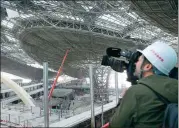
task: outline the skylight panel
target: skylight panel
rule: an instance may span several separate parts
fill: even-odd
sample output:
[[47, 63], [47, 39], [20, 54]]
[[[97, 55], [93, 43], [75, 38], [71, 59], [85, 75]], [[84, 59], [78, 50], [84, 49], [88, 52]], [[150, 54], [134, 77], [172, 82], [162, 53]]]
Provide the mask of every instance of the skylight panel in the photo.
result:
[[115, 16], [113, 17], [119, 21], [121, 21], [127, 25], [131, 24], [131, 21], [128, 20], [122, 16], [119, 15], [115, 13], [113, 15]]
[[33, 1], [36, 5], [43, 4], [47, 4], [47, 2], [45, 1], [39, 0], [41, 1]]
[[20, 15], [23, 19], [24, 18], [32, 17], [34, 15], [30, 14], [22, 14]]
[[3, 46], [2, 50], [3, 49], [4, 50], [5, 49], [11, 51], [11, 48], [8, 46]]
[[6, 8], [7, 14], [9, 18], [12, 18], [19, 17], [19, 13], [17, 11], [11, 10]]
[[120, 31], [124, 29], [123, 28], [119, 26], [113, 24], [107, 23], [105, 21], [105, 23], [101, 21], [97, 21], [99, 22], [95, 22], [97, 23], [95, 24], [105, 28], [111, 29], [116, 31]]
[[94, 7], [90, 6], [80, 5], [88, 12]]
[[17, 42], [18, 40], [8, 35], [5, 35], [10, 41]]
[[64, 15], [60, 14], [54, 14], [54, 15], [59, 17], [64, 18]]
[[14, 27], [14, 24], [6, 20], [2, 20], [1, 24], [4, 26], [5, 26], [11, 29]]
[[131, 36], [131, 38], [137, 38], [145, 40], [149, 40], [155, 37], [156, 35], [157, 37], [157, 33], [154, 33], [144, 28], [140, 28], [136, 29], [129, 34], [127, 34]]
[[99, 17], [99, 19], [100, 19], [113, 22], [116, 24], [118, 24], [125, 27], [126, 26], [131, 23], [127, 20], [119, 16], [118, 17], [114, 17], [108, 14], [107, 15], [105, 14]]
[[139, 18], [132, 13], [134, 12], [130, 13], [127, 13], [128, 15], [135, 19]]

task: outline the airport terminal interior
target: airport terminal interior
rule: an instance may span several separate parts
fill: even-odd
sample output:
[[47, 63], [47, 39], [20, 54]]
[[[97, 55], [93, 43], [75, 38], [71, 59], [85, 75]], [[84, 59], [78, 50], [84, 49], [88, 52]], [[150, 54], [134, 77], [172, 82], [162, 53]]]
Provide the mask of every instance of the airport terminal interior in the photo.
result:
[[[56, 127], [87, 128], [91, 128], [91, 119], [95, 118], [95, 127], [100, 128], [110, 120], [116, 109], [116, 107], [123, 96], [123, 92], [132, 85], [127, 79], [126, 68], [118, 72], [112, 68], [111, 64], [102, 64], [102, 60], [106, 54], [107, 49], [111, 47], [118, 48], [127, 53], [132, 53], [139, 49], [143, 49], [155, 41], [160, 40], [165, 40], [178, 54], [178, 0], [104, 0], [92, 1], [84, 0], [82, 1], [76, 0], [1, 0], [1, 91], [0, 95], [1, 101], [1, 121], [0, 123], [2, 127]], [[129, 63], [127, 57], [121, 57], [116, 58], [122, 62]]]

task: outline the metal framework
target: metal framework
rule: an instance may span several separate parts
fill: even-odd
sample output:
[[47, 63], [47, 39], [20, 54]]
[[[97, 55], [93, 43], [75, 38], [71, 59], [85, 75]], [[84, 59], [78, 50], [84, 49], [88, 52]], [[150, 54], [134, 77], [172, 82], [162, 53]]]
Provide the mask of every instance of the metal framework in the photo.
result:
[[132, 2], [132, 6], [139, 15], [144, 18], [151, 22], [151, 23], [156, 25], [173, 34], [176, 36], [177, 36], [178, 32], [178, 0], [144, 0], [140, 1], [136, 0], [131, 0]]
[[94, 100], [95, 102], [99, 102], [108, 103], [109, 101], [108, 86], [109, 77], [111, 69], [108, 67], [101, 66], [99, 67], [95, 66], [97, 67], [94, 67], [94, 77], [93, 75], [94, 79]]
[[[61, 62], [62, 57], [67, 48], [71, 48], [71, 52], [67, 58], [64, 68], [64, 73], [71, 76], [79, 78], [88, 76], [88, 68], [87, 64], [91, 63], [96, 64], [100, 64], [101, 59], [107, 47], [119, 47], [125, 49], [135, 49], [139, 47], [144, 47], [148, 45], [153, 41], [158, 39], [167, 40], [171, 46], [173, 46], [177, 52], [178, 51], [177, 44], [178, 37], [169, 33], [164, 31], [160, 26], [151, 24], [150, 20], [146, 21], [147, 17], [143, 18], [133, 9], [133, 5], [140, 4], [134, 1], [136, 0], [126, 1], [122, 0], [116, 1], [109, 1], [105, 0], [101, 1], [51, 1], [23, 0], [13, 1], [3, 0], [1, 3], [2, 21], [1, 28], [1, 55], [13, 59], [22, 63], [31, 64], [38, 62], [40, 64], [45, 61], [49, 63], [49, 67], [55, 70], [57, 70]], [[141, 0], [151, 6], [156, 2]], [[13, 17], [9, 14], [14, 13]], [[158, 4], [162, 4], [161, 0]], [[163, 4], [167, 4], [165, 0]]]

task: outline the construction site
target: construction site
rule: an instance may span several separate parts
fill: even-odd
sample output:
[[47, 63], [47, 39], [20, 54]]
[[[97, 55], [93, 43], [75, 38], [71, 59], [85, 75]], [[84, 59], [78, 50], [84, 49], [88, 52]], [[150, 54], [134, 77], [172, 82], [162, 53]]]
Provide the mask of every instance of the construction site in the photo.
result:
[[[52, 127], [91, 128], [101, 128], [110, 121], [124, 95], [124, 93], [133, 83], [128, 77], [128, 69], [116, 65], [112, 67], [112, 61], [108, 64], [104, 64], [105, 55], [109, 53], [109, 48], [118, 48], [118, 50], [126, 52], [126, 56], [117, 59], [121, 63], [128, 64], [127, 53], [133, 53], [138, 49], [142, 50], [157, 40], [162, 40], [168, 43], [175, 51], [178, 55], [178, 0], [124, 0], [110, 1], [106, 0], [98, 1], [79, 1], [73, 0], [49, 1], [25, 0], [1, 0], [1, 91], [0, 95], [1, 101], [1, 127]], [[22, 82], [25, 78], [29, 82]], [[178, 74], [178, 62], [176, 66]], [[11, 74], [15, 78], [10, 78]]]

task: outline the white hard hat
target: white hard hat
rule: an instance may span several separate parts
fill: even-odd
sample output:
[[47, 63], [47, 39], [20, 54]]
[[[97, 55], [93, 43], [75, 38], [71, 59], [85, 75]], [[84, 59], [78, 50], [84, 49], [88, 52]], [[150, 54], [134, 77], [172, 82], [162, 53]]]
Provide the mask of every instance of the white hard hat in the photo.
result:
[[150, 45], [142, 51], [140, 50], [136, 50], [142, 53], [149, 61], [153, 66], [155, 66], [158, 70], [166, 75], [169, 75], [169, 72], [176, 66], [177, 62], [177, 55], [175, 51], [172, 47], [161, 41], [156, 41], [156, 42]]

